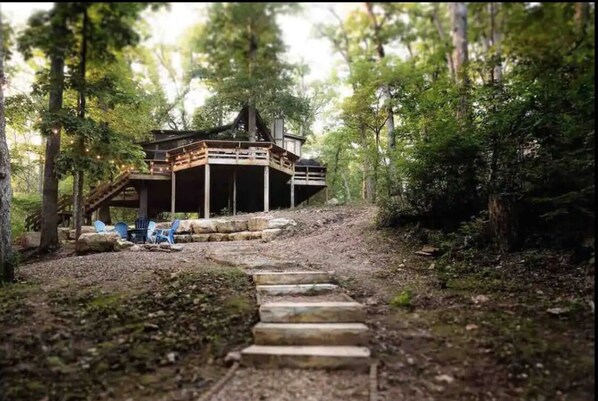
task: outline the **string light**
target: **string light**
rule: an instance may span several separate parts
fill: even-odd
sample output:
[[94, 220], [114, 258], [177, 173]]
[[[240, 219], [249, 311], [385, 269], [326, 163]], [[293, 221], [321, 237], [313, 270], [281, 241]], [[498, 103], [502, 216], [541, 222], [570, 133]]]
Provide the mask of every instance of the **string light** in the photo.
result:
[[101, 156], [99, 155], [96, 156], [97, 159], [101, 159]]
[[85, 152], [89, 152], [89, 148], [87, 148], [86, 147]]

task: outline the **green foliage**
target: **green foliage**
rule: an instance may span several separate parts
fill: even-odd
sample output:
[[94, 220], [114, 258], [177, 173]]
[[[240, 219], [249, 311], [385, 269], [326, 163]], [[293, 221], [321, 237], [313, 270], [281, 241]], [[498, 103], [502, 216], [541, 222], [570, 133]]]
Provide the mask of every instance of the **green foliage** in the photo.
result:
[[14, 193], [12, 198], [11, 209], [11, 231], [13, 240], [15, 239], [25, 231], [24, 222], [27, 215], [41, 208], [41, 194], [37, 193], [24, 194]]
[[414, 305], [412, 303], [413, 299], [413, 295], [412, 290], [408, 289], [398, 292], [390, 301], [390, 306], [397, 308], [410, 308]]

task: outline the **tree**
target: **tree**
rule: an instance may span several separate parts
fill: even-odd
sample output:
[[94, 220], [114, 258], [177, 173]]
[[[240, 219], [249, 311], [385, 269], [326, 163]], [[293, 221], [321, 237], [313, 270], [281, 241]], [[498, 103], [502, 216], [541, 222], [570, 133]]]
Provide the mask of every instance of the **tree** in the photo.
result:
[[58, 219], [58, 177], [56, 169], [56, 159], [60, 151], [60, 138], [62, 126], [61, 118], [63, 102], [64, 82], [64, 71], [65, 59], [72, 40], [71, 32], [67, 29], [69, 5], [62, 3], [56, 3], [51, 11], [43, 12], [38, 12], [29, 19], [29, 26], [19, 38], [19, 50], [24, 54], [25, 58], [31, 57], [33, 48], [41, 49], [50, 60], [50, 69], [48, 78], [44, 88], [49, 94], [48, 109], [42, 116], [41, 130], [46, 139], [41, 226], [40, 252], [45, 252], [58, 247], [58, 235], [57, 231]]
[[255, 140], [255, 108], [259, 109], [264, 118], [282, 115], [293, 120], [303, 109], [299, 98], [291, 95], [292, 81], [291, 73], [293, 67], [281, 59], [285, 49], [280, 29], [276, 21], [276, 17], [295, 8], [292, 4], [280, 3], [213, 3], [208, 10], [208, 19], [197, 39], [195, 49], [198, 53], [198, 61], [199, 67], [195, 69], [194, 76], [201, 78], [223, 105], [237, 111], [243, 105], [249, 105], [249, 123], [248, 132], [250, 140]]
[[1, 11], [0, 14], [0, 281], [14, 281], [14, 271], [12, 250], [11, 243], [11, 201], [12, 197], [10, 160], [6, 137], [6, 131], [4, 103], [4, 86], [5, 82], [4, 67], [5, 51], [4, 28]]
[[466, 93], [468, 86], [468, 80], [466, 68], [468, 60], [467, 20], [467, 5], [462, 2], [449, 3], [449, 8], [451, 20], [452, 40], [453, 47], [452, 58], [452, 65], [454, 69], [456, 82], [460, 85], [462, 93], [458, 113], [459, 117], [465, 117], [467, 114], [467, 97]]

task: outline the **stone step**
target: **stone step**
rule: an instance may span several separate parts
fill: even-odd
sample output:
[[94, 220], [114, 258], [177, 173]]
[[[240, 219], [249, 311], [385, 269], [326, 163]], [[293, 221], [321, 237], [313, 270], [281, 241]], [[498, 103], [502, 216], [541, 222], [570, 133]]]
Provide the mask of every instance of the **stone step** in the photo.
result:
[[352, 322], [357, 323], [364, 322], [365, 318], [365, 308], [360, 304], [355, 302], [275, 302], [261, 305], [259, 310], [261, 322], [270, 323], [318, 323], [322, 322], [335, 323], [348, 323]]
[[294, 284], [312, 284], [331, 283], [332, 279], [331, 274], [327, 272], [301, 271], [295, 272], [261, 272], [253, 274], [253, 278], [257, 286], [258, 285]]
[[369, 330], [364, 324], [360, 323], [266, 323], [260, 322], [253, 327], [254, 344], [259, 345], [366, 345], [369, 340]]
[[319, 294], [334, 291], [338, 289], [338, 286], [331, 284], [282, 284], [280, 285], [257, 285], [256, 288], [259, 294], [274, 295], [308, 294]]
[[357, 368], [367, 368], [370, 363], [370, 351], [367, 347], [344, 346], [274, 346], [252, 345], [241, 351], [241, 365], [248, 366], [272, 368], [282, 367], [301, 368], [322, 368], [326, 369]]

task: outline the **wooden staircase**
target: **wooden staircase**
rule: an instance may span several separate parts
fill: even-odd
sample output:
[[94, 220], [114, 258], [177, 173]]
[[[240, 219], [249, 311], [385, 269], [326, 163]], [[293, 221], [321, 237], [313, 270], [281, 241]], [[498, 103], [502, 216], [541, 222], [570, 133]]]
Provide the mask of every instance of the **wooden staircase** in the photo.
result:
[[[111, 181], [103, 183], [89, 192], [84, 198], [84, 215], [89, 215], [98, 208], [105, 202], [122, 191], [129, 184], [132, 171], [124, 171]], [[58, 224], [63, 225], [68, 224], [72, 215], [73, 204], [72, 203], [72, 196], [68, 195], [64, 195], [59, 199], [57, 212], [58, 216]], [[41, 208], [26, 217], [25, 222], [25, 227], [27, 231], [39, 231], [41, 227]]]

